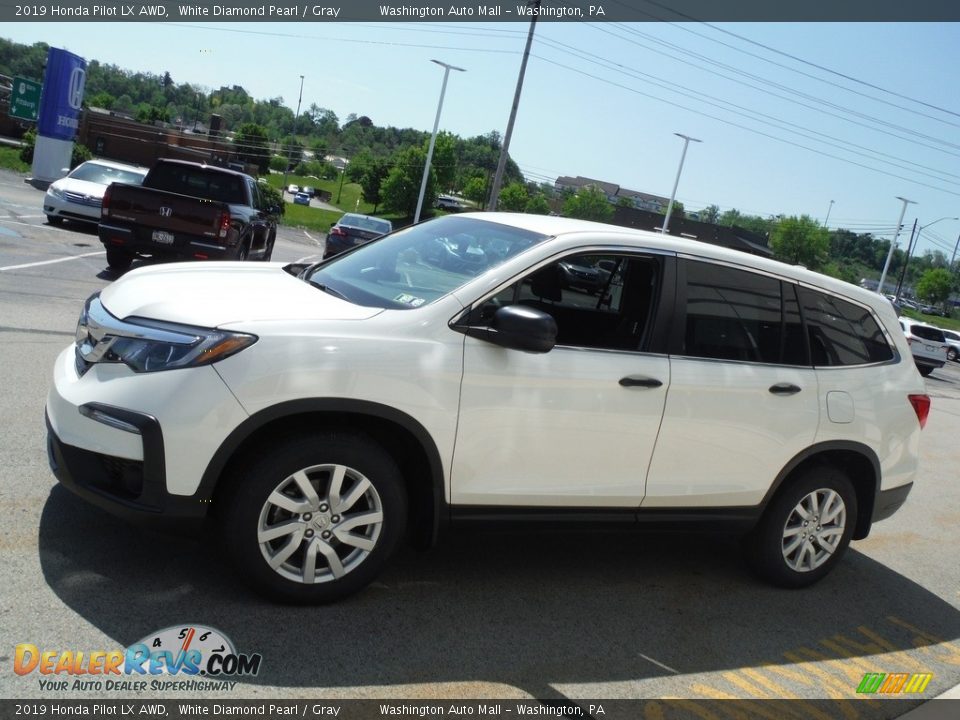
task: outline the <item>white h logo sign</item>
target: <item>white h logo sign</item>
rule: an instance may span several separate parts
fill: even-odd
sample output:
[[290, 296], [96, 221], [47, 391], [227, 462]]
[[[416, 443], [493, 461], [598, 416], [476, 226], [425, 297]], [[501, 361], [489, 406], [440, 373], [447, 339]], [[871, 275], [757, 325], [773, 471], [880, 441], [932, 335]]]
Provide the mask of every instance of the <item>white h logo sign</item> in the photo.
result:
[[78, 111], [81, 109], [83, 99], [85, 82], [85, 70], [79, 67], [76, 67], [72, 70], [69, 82], [68, 95], [68, 103], [71, 108]]

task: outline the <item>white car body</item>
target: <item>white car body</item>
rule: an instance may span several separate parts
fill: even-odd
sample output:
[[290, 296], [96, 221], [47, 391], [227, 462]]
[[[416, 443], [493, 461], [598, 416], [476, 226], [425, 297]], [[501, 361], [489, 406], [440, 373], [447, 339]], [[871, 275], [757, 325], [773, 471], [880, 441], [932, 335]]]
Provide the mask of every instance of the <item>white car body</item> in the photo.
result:
[[147, 172], [147, 168], [106, 160], [97, 159], [84, 162], [63, 178], [55, 181], [49, 186], [44, 196], [43, 209], [49, 221], [54, 222], [66, 219], [86, 222], [99, 223], [101, 216], [101, 206], [104, 193], [108, 185], [114, 182], [137, 184], [142, 181]]
[[[706, 512], [753, 524], [797, 469], [844, 456], [845, 469], [872, 477], [860, 506], [872, 509], [857, 527], [858, 538], [902, 504], [918, 470], [921, 413], [913, 399], [926, 396], [892, 306], [875, 294], [815, 273], [714, 246], [641, 231], [551, 217], [487, 214], [454, 216], [418, 226], [423, 233], [449, 222], [494, 223], [547, 237], [431, 299], [400, 293], [384, 308], [343, 299], [285, 271], [280, 264], [172, 264], [132, 271], [99, 293], [100, 317], [115, 327], [142, 319], [256, 337], [256, 342], [214, 364], [140, 373], [121, 362], [80, 362], [73, 344], [58, 357], [47, 407], [53, 462], [70, 488], [105, 506], [117, 505], [100, 488], [85, 492], [75, 471], [61, 467], [65, 453], [92, 453], [148, 465], [162, 462], [160, 511], [202, 517], [224, 469], [256, 429], [302, 413], [337, 424], [371, 422], [368, 431], [394, 421], [424, 443], [424, 456], [432, 460], [436, 512], [484, 515], [511, 509], [572, 515], [583, 511], [673, 513], [688, 519]], [[799, 296], [841, 299], [876, 322], [883, 360], [832, 366], [716, 359], [675, 352], [622, 350], [557, 343], [549, 352], [524, 352], [504, 347], [466, 330], [465, 318], [505, 291], [566, 257], [585, 252], [661, 269], [660, 283], [677, 269], [747, 272]], [[102, 334], [92, 315], [82, 322], [78, 338], [88, 350]], [[562, 297], [590, 309], [599, 300], [567, 289]], [[401, 232], [344, 255], [342, 262], [401, 236]], [[338, 268], [339, 258], [321, 267]]]

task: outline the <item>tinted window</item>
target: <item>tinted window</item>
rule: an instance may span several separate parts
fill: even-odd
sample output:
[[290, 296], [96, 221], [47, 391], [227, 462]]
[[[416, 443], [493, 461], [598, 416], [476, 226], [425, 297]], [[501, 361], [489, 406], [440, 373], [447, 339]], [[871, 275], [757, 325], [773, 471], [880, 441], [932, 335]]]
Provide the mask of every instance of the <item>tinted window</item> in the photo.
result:
[[160, 163], [151, 169], [144, 184], [148, 187], [224, 203], [244, 204], [246, 200], [243, 177], [235, 174], [174, 163]]
[[870, 312], [865, 308], [824, 293], [801, 288], [800, 292], [803, 311], [807, 325], [813, 365], [820, 366], [855, 365], [887, 361], [893, 358], [893, 353], [882, 331]]
[[648, 335], [659, 284], [660, 268], [659, 261], [653, 258], [625, 255], [591, 254], [570, 256], [538, 269], [499, 293], [473, 311], [470, 324], [487, 323], [499, 307], [516, 304], [534, 307], [551, 315], [558, 326], [557, 345], [622, 350], [643, 350]]
[[939, 342], [945, 342], [945, 334], [937, 328], [929, 326], [919, 325], [912, 325], [911, 328], [912, 334], [919, 338]]
[[699, 262], [686, 262], [686, 321], [683, 352], [686, 356], [726, 360], [797, 365], [807, 364], [799, 314], [793, 286], [767, 276], [718, 265]]

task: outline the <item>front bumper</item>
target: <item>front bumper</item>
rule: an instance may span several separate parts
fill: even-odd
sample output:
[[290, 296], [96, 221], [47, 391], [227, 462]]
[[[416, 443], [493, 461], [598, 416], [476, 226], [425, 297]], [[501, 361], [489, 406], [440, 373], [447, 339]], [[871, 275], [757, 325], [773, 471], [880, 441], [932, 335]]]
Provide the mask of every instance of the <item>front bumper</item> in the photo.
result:
[[59, 482], [67, 489], [91, 503], [113, 514], [138, 523], [167, 525], [171, 524], [200, 525], [207, 515], [208, 499], [195, 496], [174, 496], [166, 491], [163, 437], [159, 423], [152, 416], [100, 406], [101, 410], [109, 413], [139, 428], [143, 441], [143, 460], [137, 461], [83, 449], [63, 443], [56, 433], [47, 417], [47, 448], [49, 464]]
[[201, 519], [209, 512], [212, 489], [202, 489], [199, 484], [213, 456], [232, 430], [248, 416], [212, 366], [138, 374], [121, 364], [95, 363], [82, 377], [76, 369], [74, 345], [62, 351], [54, 367], [54, 381], [47, 398], [46, 411], [49, 461], [58, 480], [68, 489], [112, 513], [132, 519]]
[[69, 220], [75, 220], [92, 223], [99, 223], [101, 215], [101, 208], [99, 198], [86, 200], [81, 202], [74, 202], [47, 193], [44, 198], [43, 209], [45, 214], [52, 217], [57, 217]]

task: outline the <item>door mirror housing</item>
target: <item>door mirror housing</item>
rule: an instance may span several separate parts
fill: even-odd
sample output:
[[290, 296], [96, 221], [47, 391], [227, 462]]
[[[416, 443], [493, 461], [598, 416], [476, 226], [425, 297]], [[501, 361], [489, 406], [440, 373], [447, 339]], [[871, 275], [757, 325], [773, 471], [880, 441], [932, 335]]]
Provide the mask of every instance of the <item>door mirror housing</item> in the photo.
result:
[[498, 309], [491, 320], [489, 326], [468, 327], [464, 330], [469, 336], [495, 344], [505, 348], [537, 353], [549, 352], [556, 345], [557, 327], [555, 319], [549, 314], [538, 309], [522, 305], [509, 305]]

